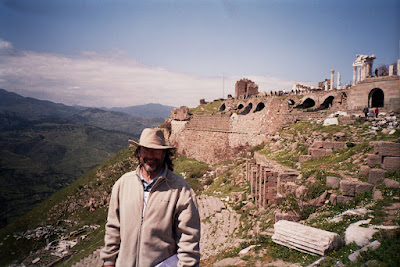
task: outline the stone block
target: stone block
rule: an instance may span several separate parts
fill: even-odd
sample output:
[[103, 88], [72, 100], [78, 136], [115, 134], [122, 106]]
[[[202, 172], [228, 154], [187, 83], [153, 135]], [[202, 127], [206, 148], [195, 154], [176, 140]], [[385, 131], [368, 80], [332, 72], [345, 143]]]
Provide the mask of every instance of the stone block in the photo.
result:
[[382, 157], [379, 155], [372, 154], [368, 154], [368, 157], [367, 162], [369, 167], [374, 167], [378, 165], [381, 166], [382, 162]]
[[342, 193], [342, 195], [346, 196], [353, 197], [355, 196], [356, 188], [356, 182], [346, 180], [342, 180], [341, 182], [340, 180], [340, 189]]
[[336, 203], [337, 205], [337, 196], [338, 198], [337, 194], [333, 193], [334, 194], [331, 194], [329, 198], [329, 202], [335, 205]]
[[340, 204], [347, 204], [345, 203], [349, 202], [354, 199], [354, 197], [344, 196], [337, 196], [337, 203]]
[[276, 210], [274, 213], [274, 221], [275, 223], [282, 220], [291, 221], [295, 222], [300, 220], [300, 215], [297, 214], [291, 211], [286, 211]]
[[375, 186], [369, 183], [361, 182], [357, 183], [356, 186], [355, 191], [356, 195], [359, 194], [361, 194], [367, 192], [372, 191], [374, 187]]
[[339, 187], [340, 179], [337, 177], [331, 176], [327, 176], [326, 179], [326, 186], [330, 188], [337, 188]]
[[361, 166], [360, 167], [360, 174], [363, 176], [368, 177], [369, 171], [371, 168], [369, 166], [363, 165]]
[[312, 159], [312, 156], [310, 155], [300, 155], [299, 158], [299, 162], [301, 163]]
[[334, 142], [333, 145], [333, 149], [334, 151], [347, 148], [347, 146], [345, 142]]
[[388, 170], [400, 170], [400, 157], [384, 157], [383, 160], [383, 169]]
[[400, 188], [400, 182], [390, 179], [386, 178], [385, 180], [384, 178], [384, 184], [386, 188], [388, 188], [395, 189]]
[[371, 169], [369, 172], [368, 182], [371, 183], [375, 183], [379, 181], [384, 179], [385, 177], [386, 170], [380, 169]]
[[323, 148], [328, 149], [333, 149], [334, 145], [334, 143], [329, 141], [325, 141], [323, 144]]
[[310, 147], [309, 152], [311, 155], [313, 159], [319, 158], [324, 156], [326, 155], [326, 151], [325, 149], [311, 148]]
[[329, 148], [325, 150], [327, 151], [326, 152], [325, 155], [329, 155], [333, 153], [333, 150]]
[[322, 141], [314, 141], [312, 145], [311, 144], [311, 148], [323, 148], [324, 146], [324, 142]]
[[312, 227], [303, 225], [302, 224], [285, 220], [281, 220], [274, 224], [274, 234], [272, 237], [272, 239], [275, 243], [295, 249], [299, 251], [313, 255], [325, 255], [335, 250], [337, 250], [344, 244], [341, 238], [337, 233], [330, 232]]
[[400, 157], [400, 143], [396, 143], [387, 141], [380, 141], [382, 142], [377, 142], [378, 144], [378, 154], [384, 157], [388, 156], [391, 157]]

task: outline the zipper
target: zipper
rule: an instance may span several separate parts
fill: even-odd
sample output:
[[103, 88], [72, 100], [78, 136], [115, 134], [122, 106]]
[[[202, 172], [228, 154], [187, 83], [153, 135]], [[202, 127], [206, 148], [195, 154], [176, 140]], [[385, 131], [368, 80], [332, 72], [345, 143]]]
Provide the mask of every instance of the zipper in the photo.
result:
[[[153, 185], [151, 189], [148, 197], [146, 207], [146, 209], [143, 213], [144, 190], [142, 185], [141, 190], [142, 193], [140, 201], [141, 203], [141, 221], [138, 236], [137, 255], [136, 267], [137, 266], [139, 266], [140, 258], [139, 259], [140, 254], [141, 240], [141, 236], [143, 225], [144, 218], [146, 213], [148, 209], [150, 198], [154, 188], [160, 184], [160, 181], [164, 180], [163, 176], [160, 176], [157, 180], [155, 184]], [[140, 184], [142, 182], [139, 177]]]

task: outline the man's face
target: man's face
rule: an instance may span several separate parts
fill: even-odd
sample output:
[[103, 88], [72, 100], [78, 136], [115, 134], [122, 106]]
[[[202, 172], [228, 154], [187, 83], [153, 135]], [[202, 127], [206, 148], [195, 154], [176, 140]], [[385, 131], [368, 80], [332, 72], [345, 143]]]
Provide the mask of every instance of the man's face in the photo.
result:
[[163, 164], [165, 153], [166, 152], [162, 149], [153, 149], [144, 147], [140, 147], [139, 154], [140, 165], [147, 171], [145, 172], [151, 173], [155, 172], [157, 169], [159, 172], [159, 168], [161, 168]]

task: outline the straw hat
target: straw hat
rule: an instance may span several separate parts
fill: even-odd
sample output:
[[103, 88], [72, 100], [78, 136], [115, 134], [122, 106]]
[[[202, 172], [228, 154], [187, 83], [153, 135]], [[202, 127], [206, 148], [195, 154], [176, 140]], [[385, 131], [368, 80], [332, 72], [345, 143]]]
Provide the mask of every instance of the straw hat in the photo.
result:
[[155, 149], [171, 149], [175, 148], [172, 146], [166, 146], [165, 141], [164, 135], [161, 129], [155, 129], [147, 128], [142, 131], [139, 142], [137, 142], [133, 140], [129, 140], [129, 143], [134, 145], [137, 147], [143, 146], [143, 147]]

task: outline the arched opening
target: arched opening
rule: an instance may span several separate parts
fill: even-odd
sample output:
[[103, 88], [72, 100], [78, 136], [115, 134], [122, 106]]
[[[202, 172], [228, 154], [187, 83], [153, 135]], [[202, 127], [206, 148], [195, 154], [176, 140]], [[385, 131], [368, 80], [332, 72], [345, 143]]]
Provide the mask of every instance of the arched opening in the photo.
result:
[[254, 109], [254, 113], [257, 112], [262, 111], [260, 110], [264, 109], [265, 105], [263, 102], [259, 102], [261, 103], [258, 103], [255, 110]]
[[301, 104], [296, 106], [295, 108], [304, 109], [310, 108], [315, 106], [315, 101], [313, 99], [309, 98], [308, 98]]
[[219, 111], [224, 111], [226, 108], [225, 103], [221, 105], [219, 109]]
[[245, 115], [249, 113], [251, 111], [252, 107], [252, 103], [249, 103], [240, 114], [241, 115]]
[[243, 104], [239, 104], [237, 108], [239, 110], [243, 108], [245, 106]]
[[329, 98], [328, 96], [320, 106], [319, 108], [320, 110], [324, 109], [328, 109], [331, 105], [332, 106], [334, 98], [333, 96], [329, 96]]
[[370, 91], [368, 99], [369, 107], [384, 107], [384, 91], [379, 88], [375, 88]]
[[293, 106], [295, 103], [295, 101], [291, 99], [289, 99], [288, 102], [289, 106]]

